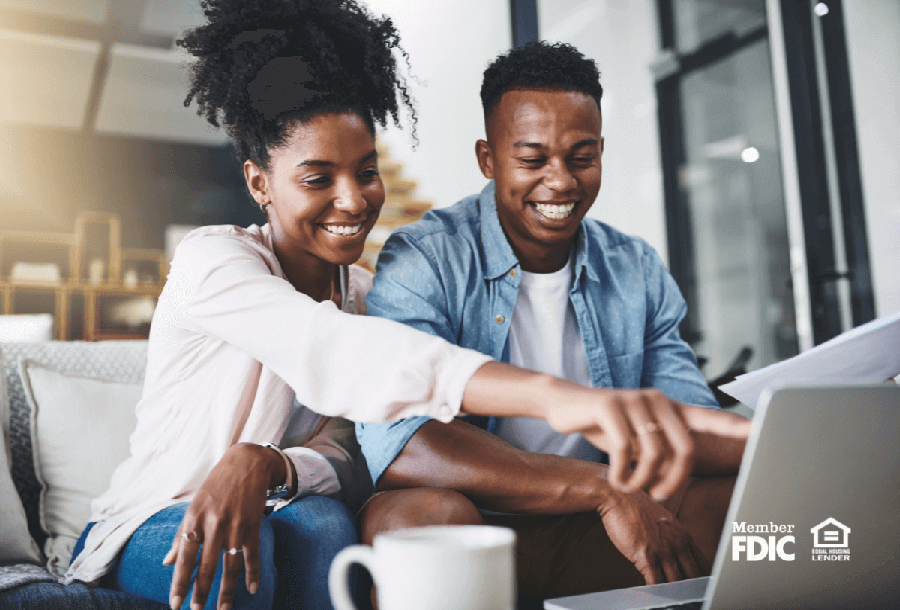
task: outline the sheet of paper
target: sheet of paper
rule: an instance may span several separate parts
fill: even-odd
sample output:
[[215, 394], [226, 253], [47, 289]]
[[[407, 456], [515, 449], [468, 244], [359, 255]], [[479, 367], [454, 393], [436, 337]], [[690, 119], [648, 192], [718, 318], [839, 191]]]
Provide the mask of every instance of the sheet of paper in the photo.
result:
[[755, 409], [760, 395], [765, 389], [791, 385], [841, 384], [848, 383], [881, 383], [900, 374], [900, 312], [894, 315], [874, 320], [846, 332], [824, 343], [794, 357], [738, 377], [733, 381], [720, 387], [721, 390], [748, 406]]

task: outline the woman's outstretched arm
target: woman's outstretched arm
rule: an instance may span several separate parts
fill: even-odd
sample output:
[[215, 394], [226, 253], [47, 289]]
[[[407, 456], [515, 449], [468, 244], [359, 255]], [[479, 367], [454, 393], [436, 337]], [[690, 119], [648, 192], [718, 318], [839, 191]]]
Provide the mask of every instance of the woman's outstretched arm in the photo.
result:
[[751, 421], [730, 413], [679, 403], [654, 390], [588, 388], [575, 383], [496, 362], [490, 362], [481, 367], [470, 380], [463, 395], [462, 410], [473, 414], [534, 417], [546, 420], [554, 429], [565, 434], [577, 432], [610, 455], [609, 482], [622, 491], [643, 489], [659, 500], [670, 497], [685, 485], [690, 474], [710, 474], [733, 473], [739, 468]]
[[229, 343], [273, 370], [295, 390], [299, 402], [320, 413], [359, 421], [384, 422], [422, 414], [447, 422], [460, 412], [506, 416], [542, 417], [560, 432], [579, 432], [611, 456], [610, 482], [623, 489], [645, 488], [657, 497], [669, 495], [685, 481], [696, 459], [704, 462], [705, 448], [698, 456], [696, 442], [687, 431], [714, 429], [728, 436], [745, 437], [748, 429], [706, 409], [682, 405], [653, 390], [594, 389], [496, 362], [484, 355], [390, 320], [344, 314], [331, 303], [319, 303], [293, 289], [287, 281], [273, 275], [268, 265], [277, 265], [273, 255], [254, 239], [237, 232], [233, 235], [198, 235], [183, 241], [172, 267], [164, 298], [182, 301], [166, 307], [170, 314], [179, 313], [180, 320], [157, 320], [153, 323], [174, 323]]

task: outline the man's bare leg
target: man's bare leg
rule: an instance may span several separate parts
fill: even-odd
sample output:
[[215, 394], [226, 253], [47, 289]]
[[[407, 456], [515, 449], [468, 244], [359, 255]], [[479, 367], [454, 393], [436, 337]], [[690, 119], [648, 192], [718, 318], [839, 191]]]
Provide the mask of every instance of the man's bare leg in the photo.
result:
[[[646, 584], [644, 578], [629, 560], [620, 553], [610, 539], [600, 518], [594, 513], [579, 513], [568, 515], [516, 515], [482, 516], [474, 504], [458, 492], [439, 488], [413, 488], [378, 493], [364, 506], [359, 516], [362, 542], [370, 544], [378, 533], [399, 529], [432, 525], [491, 524], [509, 527], [517, 531], [517, 581], [521, 608], [539, 608], [542, 599]], [[715, 554], [735, 481], [734, 477], [712, 477], [693, 480], [677, 508], [677, 519], [688, 530], [695, 545], [698, 566], [708, 575]]]
[[475, 505], [463, 495], [455, 491], [439, 488], [414, 488], [410, 489], [384, 491], [376, 494], [361, 508], [358, 518], [361, 539], [364, 544], [371, 545], [376, 534], [402, 529], [435, 525], [479, 525], [484, 524], [481, 514]]
[[[436, 525], [480, 525], [484, 523], [480, 513], [473, 503], [458, 492], [441, 488], [413, 488], [378, 492], [363, 506], [357, 517], [361, 541], [371, 546], [377, 534], [403, 529]], [[378, 610], [376, 588], [373, 584], [371, 591], [371, 602], [374, 609]]]
[[722, 477], [709, 477], [694, 479], [688, 488], [676, 513], [677, 520], [688, 530], [694, 544], [704, 557], [697, 557], [698, 563], [705, 572], [711, 571], [712, 565], [719, 543], [736, 481], [735, 476], [724, 476]]

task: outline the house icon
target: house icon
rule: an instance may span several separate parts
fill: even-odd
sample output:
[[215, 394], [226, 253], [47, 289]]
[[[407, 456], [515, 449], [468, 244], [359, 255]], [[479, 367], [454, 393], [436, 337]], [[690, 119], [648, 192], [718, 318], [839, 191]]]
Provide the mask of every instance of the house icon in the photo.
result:
[[814, 539], [814, 546], [818, 548], [847, 548], [849, 535], [851, 529], [833, 518], [829, 518], [811, 529]]

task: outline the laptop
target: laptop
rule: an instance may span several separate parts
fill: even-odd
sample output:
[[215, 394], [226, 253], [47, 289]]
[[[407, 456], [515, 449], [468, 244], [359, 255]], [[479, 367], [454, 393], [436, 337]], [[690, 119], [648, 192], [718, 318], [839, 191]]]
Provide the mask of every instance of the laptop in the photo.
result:
[[810, 608], [828, 610], [900, 608], [900, 385], [863, 385], [780, 389], [760, 399], [711, 576], [672, 583], [545, 600], [545, 610], [633, 610], [680, 607], [713, 610], [764, 608], [771, 610]]

